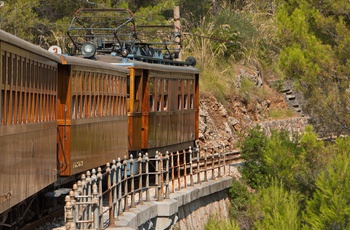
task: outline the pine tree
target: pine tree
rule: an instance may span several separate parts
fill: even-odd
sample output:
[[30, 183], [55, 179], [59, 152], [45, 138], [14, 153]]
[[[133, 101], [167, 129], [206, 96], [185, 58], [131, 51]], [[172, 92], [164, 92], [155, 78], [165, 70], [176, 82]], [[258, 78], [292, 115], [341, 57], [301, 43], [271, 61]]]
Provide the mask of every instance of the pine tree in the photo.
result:
[[294, 230], [300, 229], [300, 212], [298, 203], [299, 199], [298, 194], [294, 192], [290, 192], [284, 188], [285, 186], [280, 181], [279, 183], [277, 179], [273, 179], [271, 184], [269, 187], [261, 189], [255, 199], [251, 201], [258, 213], [260, 213], [260, 217], [254, 224], [254, 229], [260, 229], [279, 230], [283, 229]]
[[322, 171], [316, 181], [316, 191], [312, 199], [307, 202], [306, 210], [304, 213], [303, 218], [306, 224], [305, 229], [350, 229], [350, 176], [349, 147], [350, 142], [349, 138], [337, 141], [336, 150], [334, 157], [324, 171]]

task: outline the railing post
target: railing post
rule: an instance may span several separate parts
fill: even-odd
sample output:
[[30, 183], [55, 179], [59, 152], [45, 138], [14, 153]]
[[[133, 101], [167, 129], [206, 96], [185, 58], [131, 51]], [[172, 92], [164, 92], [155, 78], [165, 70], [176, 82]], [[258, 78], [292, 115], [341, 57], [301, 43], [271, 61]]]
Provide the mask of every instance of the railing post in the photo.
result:
[[[92, 193], [92, 185], [91, 181], [92, 182], [90, 170], [89, 172], [88, 170], [86, 174], [87, 176], [86, 180], [87, 184], [87, 202], [90, 203], [91, 203], [92, 197], [91, 199]], [[87, 205], [89, 206], [85, 209], [87, 210], [86, 219], [92, 219], [91, 217], [92, 209], [91, 205]], [[88, 228], [89, 223], [86, 223], [84, 228]]]
[[189, 148], [189, 159], [190, 163], [189, 161], [190, 167], [190, 186], [193, 186], [194, 185], [193, 180], [193, 163], [192, 154], [193, 154], [191, 146]]
[[155, 175], [155, 186], [156, 184], [155, 193], [155, 197], [158, 198], [159, 188], [159, 175], [158, 177], [159, 171], [159, 160], [158, 151], [156, 151], [155, 158], [155, 167], [156, 165], [155, 172], [156, 170]]
[[124, 195], [124, 211], [128, 211], [129, 210], [128, 201], [128, 187], [127, 170], [127, 158], [125, 155], [123, 163], [124, 167]]
[[71, 230], [75, 230], [76, 228], [76, 226], [74, 222], [73, 222], [72, 205], [70, 201], [70, 197], [67, 195], [65, 198], [66, 205], [65, 206], [65, 219], [66, 225], [65, 223], [65, 228]]
[[[77, 186], [76, 195], [75, 194], [76, 198], [78, 195], [82, 195], [83, 191], [82, 188], [83, 190], [82, 186], [82, 182], [80, 180], [77, 182]], [[76, 212], [80, 215], [78, 216], [82, 216], [82, 210], [83, 210], [81, 205], [77, 206], [76, 207]], [[82, 198], [78, 199], [81, 200], [81, 199]]]
[[224, 168], [224, 174], [226, 177], [226, 147], [227, 146], [223, 145], [223, 154]]
[[98, 195], [97, 197], [98, 205], [98, 209], [97, 211], [98, 213], [99, 229], [102, 229], [103, 227], [102, 219], [103, 209], [103, 190], [102, 183], [103, 178], [102, 171], [101, 167], [98, 167], [97, 179], [98, 185], [97, 191]]
[[135, 184], [134, 175], [134, 161], [133, 156], [134, 155], [130, 154], [130, 169], [131, 185], [131, 192], [130, 190], [131, 196], [131, 208], [135, 208], [136, 207], [135, 198], [135, 186], [134, 182]]
[[143, 174], [142, 169], [143, 171], [142, 164], [142, 156], [141, 151], [138, 155], [138, 169], [139, 173], [138, 171], [139, 185], [139, 204], [143, 204], [143, 200], [142, 196], [143, 190], [143, 179], [142, 181]]
[[163, 163], [162, 165], [163, 159], [162, 155], [159, 151], [158, 155], [159, 154], [158, 160], [157, 164], [159, 165], [158, 168], [159, 169], [158, 176], [158, 196], [157, 200], [160, 201], [164, 200], [163, 199], [163, 183], [164, 185], [163, 178]]
[[[88, 201], [87, 194], [87, 185], [88, 181], [87, 183], [87, 178], [85, 174], [82, 174], [82, 193], [83, 197], [80, 200], [84, 202], [86, 202]], [[86, 208], [80, 207], [82, 214], [82, 219], [86, 220], [88, 217], [88, 209]], [[86, 229], [86, 224], [84, 223], [82, 223], [80, 227], [84, 229], [85, 227]]]
[[98, 230], [102, 229], [100, 228], [99, 207], [99, 200], [98, 196], [99, 196], [98, 192], [98, 188], [97, 183], [94, 183], [92, 187], [93, 191], [92, 195], [93, 195], [92, 201], [93, 205], [93, 217], [94, 215], [93, 222], [93, 228], [97, 230]]
[[73, 186], [73, 191], [72, 189], [69, 193], [69, 196], [70, 200], [69, 198], [71, 205], [71, 209], [73, 220], [74, 225], [77, 226], [77, 221], [79, 217], [79, 213], [77, 213], [76, 202], [75, 195], [75, 191], [76, 193], [77, 187], [75, 183]]
[[146, 166], [145, 164], [146, 169], [145, 167], [146, 173], [146, 186], [145, 184], [146, 188], [146, 202], [150, 202], [150, 194], [149, 189], [150, 191], [149, 184], [149, 159], [147, 151], [144, 157], [145, 157]]
[[212, 157], [211, 155], [212, 160], [212, 164], [211, 168], [212, 167], [211, 169], [212, 173], [212, 178], [210, 179], [215, 180], [215, 150], [213, 145], [212, 147], [212, 152], [211, 150]]
[[197, 180], [198, 184], [201, 184], [200, 173], [201, 173], [200, 170], [200, 147], [198, 144], [196, 148], [197, 154]]
[[178, 150], [177, 152], [177, 170], [178, 174], [177, 172], [178, 176], [177, 174], [178, 182], [178, 191], [182, 190], [181, 189], [181, 171], [180, 158], [180, 154]]
[[218, 178], [221, 178], [222, 177], [221, 170], [222, 165], [221, 164], [221, 156], [222, 158], [221, 151], [221, 147], [219, 144], [218, 149]]
[[89, 219], [93, 220], [92, 226], [97, 229], [99, 225], [98, 224], [98, 215], [96, 215], [96, 212], [99, 210], [97, 197], [97, 195], [95, 199], [95, 195], [94, 193], [98, 194], [98, 184], [96, 172], [96, 169], [92, 169], [91, 180], [92, 182], [91, 193], [92, 191], [91, 196], [92, 194], [91, 202], [89, 202], [93, 204], [89, 204], [91, 207], [91, 218]]
[[112, 206], [112, 208], [110, 212], [110, 222], [113, 222], [114, 220], [117, 216], [118, 212], [117, 213], [118, 209], [117, 202], [118, 202], [117, 195], [117, 169], [116, 162], [114, 159], [112, 162], [112, 167], [111, 171], [112, 179], [112, 197], [110, 206]]
[[207, 182], [208, 181], [207, 172], [208, 169], [207, 164], [207, 150], [208, 150], [206, 146], [204, 148], [204, 161], [205, 165], [204, 174], [204, 182]]
[[171, 173], [172, 189], [172, 193], [176, 192], [175, 191], [175, 187], [174, 174], [174, 155], [172, 151], [171, 153], [171, 157], [170, 155], [171, 159]]
[[165, 195], [165, 199], [169, 199], [170, 198], [169, 195], [169, 172], [170, 174], [169, 169], [169, 153], [170, 152], [166, 151], [166, 179], [165, 183], [166, 187]]
[[122, 159], [118, 158], [117, 169], [118, 170], [117, 174], [118, 178], [117, 182], [118, 186], [118, 195], [117, 200], [118, 200], [117, 204], [118, 210], [118, 216], [123, 215], [122, 206], [121, 208], [122, 196], [122, 177], [121, 179], [122, 173], [121, 167], [122, 165], [121, 160]]
[[184, 181], [184, 187], [187, 188], [187, 162], [186, 157], [187, 153], [186, 155], [186, 150], [183, 150], [183, 157], [184, 165], [183, 163], [184, 167], [184, 171], [183, 169], [184, 173], [183, 175], [184, 179], [183, 177]]

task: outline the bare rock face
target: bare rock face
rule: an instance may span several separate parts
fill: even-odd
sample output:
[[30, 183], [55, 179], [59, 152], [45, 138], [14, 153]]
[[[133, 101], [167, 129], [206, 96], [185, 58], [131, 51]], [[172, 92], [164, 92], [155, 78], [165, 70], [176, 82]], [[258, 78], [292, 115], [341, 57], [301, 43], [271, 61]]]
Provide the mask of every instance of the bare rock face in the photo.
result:
[[284, 100], [282, 95], [264, 100], [257, 100], [250, 102], [241, 97], [228, 97], [225, 102], [225, 106], [218, 101], [213, 95], [207, 94], [200, 94], [199, 129], [199, 145], [208, 147], [215, 146], [224, 146], [227, 148], [235, 149], [246, 134], [252, 127], [259, 125], [269, 135], [272, 129], [284, 129], [292, 133], [299, 133], [303, 132], [304, 128], [308, 123], [308, 118], [298, 116], [286, 119], [272, 120], [267, 118], [268, 111], [273, 108], [287, 109], [288, 105]]

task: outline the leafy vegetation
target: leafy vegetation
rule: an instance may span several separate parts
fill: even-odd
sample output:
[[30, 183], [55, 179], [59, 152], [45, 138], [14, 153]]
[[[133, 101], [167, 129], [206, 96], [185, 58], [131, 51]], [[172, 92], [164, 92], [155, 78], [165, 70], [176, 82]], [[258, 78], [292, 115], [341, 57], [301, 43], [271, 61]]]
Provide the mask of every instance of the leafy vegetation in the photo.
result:
[[267, 170], [265, 162], [263, 158], [264, 156], [262, 151], [263, 151], [267, 144], [268, 139], [264, 133], [257, 128], [251, 129], [248, 136], [245, 140], [241, 149], [241, 157], [244, 161], [244, 166], [241, 168], [242, 172], [242, 176], [249, 186], [255, 189], [259, 186], [267, 184], [266, 178], [267, 174]]
[[[349, 161], [350, 137], [338, 138], [334, 143], [318, 140], [317, 136], [310, 125], [301, 136], [291, 136], [287, 131], [273, 131], [269, 138], [258, 127], [251, 130], [242, 145], [242, 157], [246, 160], [241, 168], [242, 178], [241, 182], [235, 181], [229, 191], [231, 203], [231, 215], [239, 224], [242, 229], [348, 229], [350, 225], [350, 216], [348, 211], [350, 207], [350, 197], [348, 192], [350, 185], [350, 166]], [[249, 187], [255, 190], [248, 189]]]

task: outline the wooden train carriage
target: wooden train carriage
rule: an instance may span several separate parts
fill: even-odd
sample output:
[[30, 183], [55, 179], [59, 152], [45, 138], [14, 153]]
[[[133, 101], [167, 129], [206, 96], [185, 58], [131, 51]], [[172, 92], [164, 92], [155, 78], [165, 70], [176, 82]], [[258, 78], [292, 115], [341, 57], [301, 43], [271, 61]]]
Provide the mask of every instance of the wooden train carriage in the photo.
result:
[[179, 66], [159, 64], [153, 64], [129, 60], [128, 62], [115, 64], [129, 68], [130, 72], [128, 83], [129, 87], [128, 123], [129, 147], [129, 151], [147, 151], [152, 155], [157, 151], [174, 151], [184, 149], [194, 145], [194, 141], [198, 138], [199, 120], [199, 71], [193, 67], [187, 66]]
[[56, 181], [56, 164], [57, 160], [56, 153], [56, 122], [57, 78], [59, 58], [55, 55], [5, 32], [0, 30], [0, 49], [1, 53], [0, 60], [1, 65], [0, 80], [0, 213], [6, 212], [5, 211], [29, 197]]
[[112, 64], [75, 57], [65, 56], [61, 56], [62, 62], [59, 69], [58, 98], [58, 155], [60, 167], [60, 174], [64, 176], [73, 175], [104, 164], [109, 161], [118, 157], [124, 157], [127, 151], [127, 78], [128, 70], [124, 68], [111, 65]]

